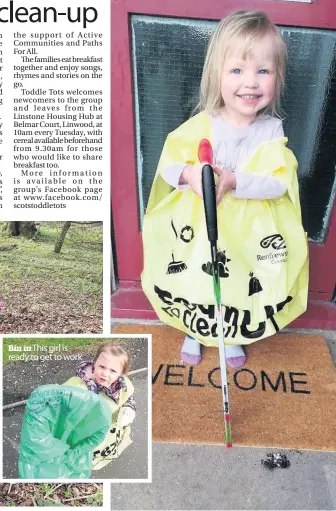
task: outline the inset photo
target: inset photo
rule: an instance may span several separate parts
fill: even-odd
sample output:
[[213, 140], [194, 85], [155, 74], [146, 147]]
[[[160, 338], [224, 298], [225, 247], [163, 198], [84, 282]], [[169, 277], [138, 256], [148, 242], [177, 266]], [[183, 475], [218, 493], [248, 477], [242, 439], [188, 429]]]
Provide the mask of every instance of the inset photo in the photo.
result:
[[0, 334], [30, 334], [34, 333], [73, 334], [103, 333], [103, 222], [45, 222], [17, 221], [15, 222], [0, 222]]
[[151, 371], [151, 336], [132, 336], [58, 338], [38, 337], [19, 337], [3, 339], [3, 478], [32, 480], [89, 479], [131, 480], [137, 482], [150, 482], [151, 430], [151, 389], [149, 378]]

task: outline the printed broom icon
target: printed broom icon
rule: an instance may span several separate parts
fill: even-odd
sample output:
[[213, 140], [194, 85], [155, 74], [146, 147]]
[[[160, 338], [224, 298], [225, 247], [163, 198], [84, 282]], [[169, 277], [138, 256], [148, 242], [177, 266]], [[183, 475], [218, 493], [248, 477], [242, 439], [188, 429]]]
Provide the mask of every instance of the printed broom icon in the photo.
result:
[[167, 274], [170, 274], [179, 273], [187, 269], [187, 268], [186, 264], [182, 261], [175, 261], [174, 259], [174, 255], [172, 252], [172, 263], [171, 261], [168, 265]]

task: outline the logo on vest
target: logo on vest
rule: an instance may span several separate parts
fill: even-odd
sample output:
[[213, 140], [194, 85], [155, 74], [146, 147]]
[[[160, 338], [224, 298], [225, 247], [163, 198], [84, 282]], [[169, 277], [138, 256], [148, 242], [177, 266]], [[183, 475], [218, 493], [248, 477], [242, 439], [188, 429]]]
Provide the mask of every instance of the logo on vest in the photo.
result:
[[276, 250], [286, 249], [286, 246], [284, 238], [279, 234], [275, 234], [266, 237], [261, 240], [260, 245], [261, 247], [266, 249], [270, 247]]
[[263, 249], [267, 249], [271, 248], [277, 252], [270, 252], [267, 254], [261, 255], [263, 254], [257, 254], [257, 261], [270, 261], [271, 264], [275, 264], [287, 262], [288, 250], [284, 250], [287, 248], [284, 238], [279, 234], [274, 234], [264, 238], [260, 241], [260, 245]]

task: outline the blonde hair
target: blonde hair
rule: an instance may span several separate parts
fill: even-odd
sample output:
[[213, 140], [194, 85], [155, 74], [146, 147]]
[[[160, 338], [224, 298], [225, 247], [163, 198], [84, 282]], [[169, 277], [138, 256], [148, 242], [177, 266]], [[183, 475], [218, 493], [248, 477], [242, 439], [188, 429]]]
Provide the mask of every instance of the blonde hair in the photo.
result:
[[220, 21], [209, 42], [203, 70], [200, 88], [200, 100], [196, 108], [197, 111], [205, 110], [209, 113], [214, 113], [223, 106], [223, 100], [221, 94], [221, 85], [220, 81], [223, 62], [229, 50], [233, 48], [238, 39], [243, 39], [242, 51], [244, 60], [255, 43], [267, 35], [274, 36], [276, 50], [275, 51], [276, 80], [275, 85], [275, 95], [271, 103], [262, 112], [273, 115], [280, 116], [280, 98], [284, 87], [286, 56], [287, 54], [285, 41], [277, 28], [270, 20], [264, 12], [260, 11], [238, 11], [232, 13]]
[[107, 342], [100, 345], [94, 358], [92, 363], [95, 363], [99, 357], [102, 352], [108, 353], [114, 356], [122, 359], [122, 374], [124, 375], [128, 372], [129, 368], [129, 355], [125, 349], [120, 345], [115, 344], [111, 342]]

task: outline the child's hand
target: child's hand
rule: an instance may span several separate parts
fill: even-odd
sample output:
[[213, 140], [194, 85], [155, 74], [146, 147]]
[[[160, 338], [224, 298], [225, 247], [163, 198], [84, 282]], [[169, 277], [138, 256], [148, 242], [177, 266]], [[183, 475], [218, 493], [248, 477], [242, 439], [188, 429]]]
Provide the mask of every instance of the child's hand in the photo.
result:
[[220, 169], [214, 166], [214, 171], [218, 176], [216, 187], [216, 199], [217, 205], [222, 200], [224, 195], [226, 192], [236, 188], [236, 178], [234, 173], [230, 171], [225, 169]]
[[[202, 172], [203, 164], [187, 165], [183, 171], [180, 179], [179, 184], [189, 184], [191, 188], [199, 197], [203, 199], [202, 184]], [[221, 201], [225, 193], [230, 190], [235, 189], [236, 185], [236, 178], [234, 173], [230, 171], [225, 169], [221, 169], [217, 167], [213, 167], [214, 173], [218, 175], [216, 187], [216, 200], [217, 204]]]
[[203, 165], [199, 164], [193, 165], [187, 165], [184, 169], [181, 175], [180, 179], [179, 184], [188, 184], [194, 192], [201, 198], [203, 198], [202, 185], [202, 171]]
[[122, 407], [120, 410], [118, 419], [118, 423], [121, 428], [125, 427], [129, 425], [134, 421], [135, 415], [136, 414], [134, 410], [128, 406], [126, 407]]

